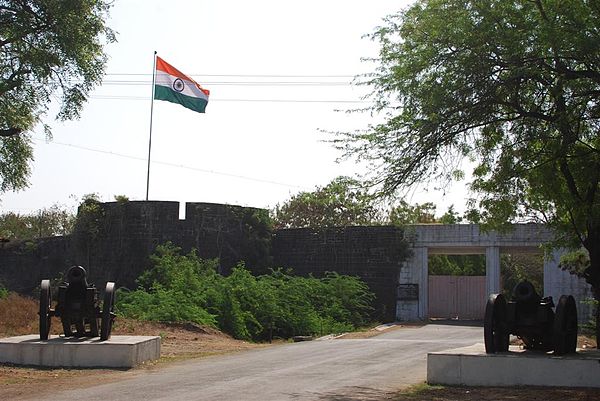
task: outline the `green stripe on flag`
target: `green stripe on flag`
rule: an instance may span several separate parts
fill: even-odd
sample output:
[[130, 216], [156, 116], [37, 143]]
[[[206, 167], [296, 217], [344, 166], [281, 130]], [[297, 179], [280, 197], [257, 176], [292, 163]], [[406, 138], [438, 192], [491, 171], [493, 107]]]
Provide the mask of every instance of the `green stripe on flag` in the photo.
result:
[[187, 108], [200, 113], [205, 113], [205, 109], [207, 104], [207, 100], [200, 98], [192, 97], [184, 95], [180, 93], [176, 92], [169, 88], [165, 86], [155, 85], [154, 99], [167, 101], [179, 104]]

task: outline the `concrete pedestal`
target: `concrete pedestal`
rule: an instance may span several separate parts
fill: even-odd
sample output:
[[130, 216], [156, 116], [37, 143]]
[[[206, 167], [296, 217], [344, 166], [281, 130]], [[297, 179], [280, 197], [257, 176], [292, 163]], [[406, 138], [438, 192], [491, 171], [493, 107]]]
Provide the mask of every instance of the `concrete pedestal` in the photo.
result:
[[145, 361], [154, 360], [160, 358], [160, 337], [154, 336], [123, 336], [113, 335], [108, 341], [101, 341], [97, 338], [67, 338], [56, 336], [52, 336], [46, 341], [39, 340], [39, 335], [26, 335], [0, 339], [0, 363], [9, 363], [21, 365], [56, 367], [95, 367], [128, 368], [135, 366]]
[[517, 347], [511, 347], [508, 353], [486, 354], [483, 343], [469, 347], [454, 349], [442, 352], [429, 353], [427, 357], [427, 382], [433, 384], [484, 386], [528, 386], [569, 387], [600, 387], [600, 351], [594, 349], [580, 350], [575, 354], [561, 356], [521, 350]]

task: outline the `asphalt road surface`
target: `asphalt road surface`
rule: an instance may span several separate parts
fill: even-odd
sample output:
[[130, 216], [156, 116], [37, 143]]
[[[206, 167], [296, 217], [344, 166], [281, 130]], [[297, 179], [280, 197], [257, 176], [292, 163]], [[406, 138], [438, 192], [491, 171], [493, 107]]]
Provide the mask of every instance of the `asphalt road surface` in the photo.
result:
[[228, 355], [188, 361], [154, 371], [144, 372], [130, 379], [82, 389], [53, 394], [48, 398], [67, 401], [72, 400], [197, 400], [226, 401], [239, 400], [249, 401], [258, 400], [375, 400], [408, 385], [423, 382], [426, 378], [426, 353], [470, 345], [483, 341], [483, 328], [446, 324], [431, 324], [418, 328], [400, 328], [369, 339], [342, 339], [294, 343]]

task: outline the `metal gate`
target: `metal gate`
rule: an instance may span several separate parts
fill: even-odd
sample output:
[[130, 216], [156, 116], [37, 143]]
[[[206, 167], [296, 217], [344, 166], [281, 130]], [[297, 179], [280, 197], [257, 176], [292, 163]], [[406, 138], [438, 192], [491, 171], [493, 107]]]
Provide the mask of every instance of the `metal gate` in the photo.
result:
[[482, 320], [484, 316], [485, 303], [486, 301], [485, 288], [486, 276], [436, 276], [430, 275], [428, 291], [429, 318], [446, 318], [466, 320]]

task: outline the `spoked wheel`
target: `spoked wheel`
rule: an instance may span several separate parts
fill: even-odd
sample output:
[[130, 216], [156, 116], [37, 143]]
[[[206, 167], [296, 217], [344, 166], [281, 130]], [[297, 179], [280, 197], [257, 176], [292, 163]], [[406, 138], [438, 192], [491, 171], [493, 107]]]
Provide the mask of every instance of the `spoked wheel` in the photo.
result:
[[41, 285], [40, 295], [39, 316], [39, 320], [40, 340], [48, 340], [51, 322], [51, 299], [50, 280], [42, 280]]
[[560, 355], [576, 352], [577, 343], [578, 325], [577, 311], [575, 299], [571, 296], [562, 295], [560, 298], [556, 308], [553, 331], [554, 341], [554, 355]]
[[484, 338], [486, 353], [507, 352], [509, 345], [509, 335], [507, 325], [507, 307], [505, 297], [501, 294], [491, 294], [486, 305], [484, 321]]
[[114, 311], [114, 307], [115, 295], [114, 291], [115, 283], [113, 282], [107, 282], [106, 288], [104, 294], [103, 304], [101, 316], [101, 321], [100, 340], [104, 341], [110, 338], [112, 326], [113, 321], [115, 316]]

